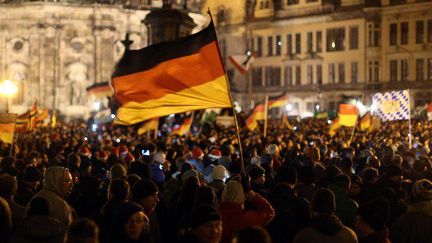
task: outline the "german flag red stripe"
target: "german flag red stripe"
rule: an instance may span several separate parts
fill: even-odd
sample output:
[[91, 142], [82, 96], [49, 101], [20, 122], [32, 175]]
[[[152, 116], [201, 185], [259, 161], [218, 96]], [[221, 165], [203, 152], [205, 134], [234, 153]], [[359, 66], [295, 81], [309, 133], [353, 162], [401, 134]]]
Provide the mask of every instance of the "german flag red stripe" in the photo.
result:
[[[112, 81], [117, 100], [122, 104], [126, 103], [130, 101], [141, 102], [162, 97], [167, 94], [174, 93], [195, 86], [204, 84], [217, 78], [224, 75], [224, 71], [222, 65], [219, 60], [216, 40], [200, 49], [198, 53], [191, 55], [168, 60], [149, 70], [115, 78]], [[203, 59], [208, 61], [203, 63]]]

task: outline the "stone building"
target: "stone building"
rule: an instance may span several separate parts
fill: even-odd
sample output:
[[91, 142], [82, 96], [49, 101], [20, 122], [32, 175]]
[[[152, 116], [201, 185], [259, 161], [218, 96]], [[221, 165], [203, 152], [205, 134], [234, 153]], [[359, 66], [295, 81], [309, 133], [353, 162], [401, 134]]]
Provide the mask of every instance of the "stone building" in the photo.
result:
[[[109, 81], [115, 65], [123, 53], [124, 47], [121, 42], [126, 33], [130, 33], [130, 38], [133, 42], [130, 49], [140, 49], [148, 44], [147, 29], [142, 21], [152, 9], [162, 8], [163, 0], [58, 0], [50, 1], [0, 0], [0, 80], [9, 79], [14, 81], [18, 86], [18, 93], [11, 102], [10, 111], [20, 113], [29, 108], [34, 101], [38, 100], [38, 106], [50, 109], [56, 109], [69, 116], [80, 117], [86, 116], [93, 107], [87, 103], [86, 87], [100, 82]], [[207, 20], [200, 12], [200, 0], [177, 0], [172, 3], [173, 8], [183, 9], [187, 8], [190, 16], [196, 24], [196, 31], [203, 27]], [[5, 107], [6, 99], [0, 97], [2, 107]]]
[[284, 92], [288, 93], [290, 105], [288, 114], [308, 116], [317, 110], [335, 110], [340, 102], [359, 101], [370, 105], [372, 95], [376, 92], [410, 88], [411, 104], [412, 108], [432, 101], [432, 1], [428, 0], [235, 0], [220, 0], [207, 2], [205, 6], [211, 9], [215, 16], [222, 55], [226, 58], [230, 55], [244, 53], [249, 50], [255, 51], [256, 57], [251, 70], [245, 76], [238, 73], [229, 62], [226, 62], [228, 73], [236, 89], [235, 98], [244, 109], [248, 110], [257, 102], [264, 100], [265, 95], [278, 95]]

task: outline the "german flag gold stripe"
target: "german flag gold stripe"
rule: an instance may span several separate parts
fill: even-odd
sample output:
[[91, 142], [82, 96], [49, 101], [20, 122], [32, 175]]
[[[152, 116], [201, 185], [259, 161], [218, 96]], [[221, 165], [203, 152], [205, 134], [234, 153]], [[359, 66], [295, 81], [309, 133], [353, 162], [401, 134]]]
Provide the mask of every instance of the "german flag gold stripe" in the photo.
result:
[[171, 114], [203, 109], [210, 108], [220, 108], [231, 107], [225, 75], [222, 75], [212, 81], [185, 89], [175, 93], [169, 93], [157, 99], [153, 99], [142, 102], [135, 102], [135, 101], [126, 103], [117, 110], [117, 124], [132, 124], [155, 117], [165, 116]]

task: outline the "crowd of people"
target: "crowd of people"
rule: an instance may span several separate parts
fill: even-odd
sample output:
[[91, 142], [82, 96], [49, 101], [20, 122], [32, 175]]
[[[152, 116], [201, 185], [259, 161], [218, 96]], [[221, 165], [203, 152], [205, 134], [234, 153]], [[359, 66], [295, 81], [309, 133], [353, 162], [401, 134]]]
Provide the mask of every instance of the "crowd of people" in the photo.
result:
[[412, 121], [412, 142], [408, 137], [407, 122], [385, 122], [378, 130], [365, 132], [342, 128], [333, 136], [329, 135], [327, 122], [315, 119], [291, 121], [292, 130], [277, 121], [270, 121], [266, 138], [259, 130], [251, 131], [241, 129], [241, 152], [234, 127], [207, 126], [198, 133], [185, 136], [170, 136], [162, 132], [155, 140], [153, 135], [137, 136], [136, 129], [107, 125], [95, 132], [78, 122], [58, 124], [56, 128], [42, 127], [28, 133], [17, 135], [13, 145], [0, 144], [0, 242], [84, 242], [89, 243], [166, 242], [263, 243], [344, 242], [409, 243], [432, 242], [432, 179], [431, 142], [432, 122]]

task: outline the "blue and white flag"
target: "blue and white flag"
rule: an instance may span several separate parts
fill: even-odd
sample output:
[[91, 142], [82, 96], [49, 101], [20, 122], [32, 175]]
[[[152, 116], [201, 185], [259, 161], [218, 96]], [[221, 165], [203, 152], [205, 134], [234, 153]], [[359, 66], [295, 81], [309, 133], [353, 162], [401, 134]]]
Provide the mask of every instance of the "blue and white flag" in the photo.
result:
[[378, 117], [384, 121], [404, 120], [410, 118], [410, 105], [409, 94], [408, 90], [404, 90], [400, 91], [394, 91], [383, 93], [376, 93], [373, 97], [372, 111], [373, 115]]

